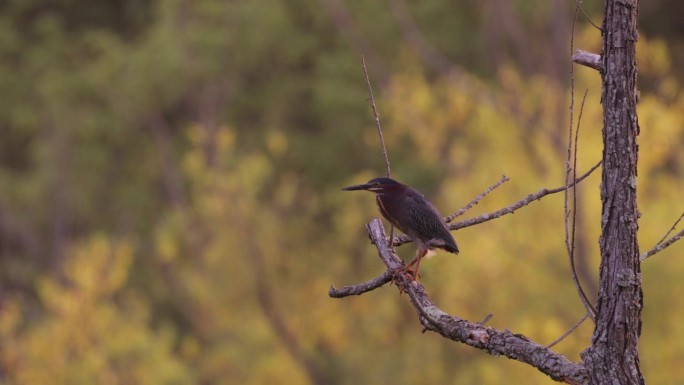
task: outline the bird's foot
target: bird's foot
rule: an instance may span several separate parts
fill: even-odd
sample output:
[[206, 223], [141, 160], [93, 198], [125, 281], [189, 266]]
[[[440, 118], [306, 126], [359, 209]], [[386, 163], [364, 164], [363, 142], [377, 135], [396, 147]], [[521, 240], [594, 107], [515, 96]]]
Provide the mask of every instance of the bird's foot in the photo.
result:
[[413, 269], [410, 265], [406, 265], [408, 266], [403, 266], [395, 269], [395, 274], [399, 274], [408, 275], [412, 280], [417, 281], [421, 276], [421, 275], [418, 271]]

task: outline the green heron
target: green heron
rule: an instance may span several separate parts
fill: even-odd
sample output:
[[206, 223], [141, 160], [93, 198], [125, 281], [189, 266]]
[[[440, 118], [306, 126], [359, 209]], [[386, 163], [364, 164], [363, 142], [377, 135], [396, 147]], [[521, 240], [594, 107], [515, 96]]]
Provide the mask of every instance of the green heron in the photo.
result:
[[408, 186], [389, 178], [382, 177], [372, 179], [367, 183], [343, 188], [343, 190], [364, 190], [376, 193], [376, 202], [382, 216], [405, 234], [418, 245], [417, 256], [407, 265], [403, 269], [408, 272], [414, 264], [416, 269], [411, 273], [415, 280], [418, 276], [419, 268], [421, 260], [431, 249], [440, 248], [452, 253], [458, 254], [459, 250], [457, 245], [446, 224], [433, 204], [418, 191]]

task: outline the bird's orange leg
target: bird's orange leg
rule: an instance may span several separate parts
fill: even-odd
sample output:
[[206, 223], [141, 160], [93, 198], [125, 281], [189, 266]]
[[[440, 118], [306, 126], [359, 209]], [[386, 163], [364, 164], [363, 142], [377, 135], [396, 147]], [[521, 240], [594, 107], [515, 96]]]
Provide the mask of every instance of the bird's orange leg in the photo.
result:
[[415, 270], [412, 275], [413, 275], [413, 279], [417, 281], [420, 276], [419, 270], [420, 264], [423, 258], [427, 253], [429, 249], [423, 248], [419, 248], [417, 257], [414, 259], [415, 265]]
[[[427, 248], [419, 247], [417, 251], [417, 255], [414, 259], [409, 262], [409, 264], [400, 268], [402, 272], [407, 273], [411, 275], [413, 279], [417, 281], [420, 277], [419, 270], [420, 263], [422, 259], [427, 253]], [[415, 270], [411, 268], [415, 265]]]

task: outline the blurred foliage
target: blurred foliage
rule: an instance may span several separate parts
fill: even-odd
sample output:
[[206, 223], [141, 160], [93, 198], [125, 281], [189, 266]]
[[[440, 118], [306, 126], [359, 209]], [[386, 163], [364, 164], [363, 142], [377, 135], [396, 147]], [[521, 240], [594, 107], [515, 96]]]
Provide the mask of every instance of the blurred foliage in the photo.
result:
[[[103, 2], [14, 0], [0, 3], [0, 332], [0, 384], [267, 384], [443, 383], [448, 384], [553, 383], [534, 369], [420, 332], [414, 309], [389, 286], [356, 298], [335, 301], [327, 297], [328, 286], [360, 282], [383, 272], [362, 225], [378, 214], [371, 194], [340, 192], [339, 188], [385, 172], [359, 61], [361, 50], [367, 57], [395, 177], [424, 191], [446, 213], [455, 211], [505, 174], [512, 179], [465, 215], [474, 216], [503, 207], [539, 189], [563, 185], [569, 121], [569, 37], [575, 3], [539, 1], [423, 2], [407, 5], [424, 40], [406, 41], [406, 22], [392, 16], [397, 3], [320, 1], [138, 1]], [[583, 310], [572, 283], [564, 247], [563, 196], [555, 194], [513, 215], [454, 233], [463, 251], [458, 257], [441, 254], [423, 265], [423, 282], [440, 308], [476, 322], [492, 312], [490, 325], [522, 333], [542, 343], [550, 343], [580, 318]], [[681, 77], [682, 35], [652, 16], [668, 13], [648, 5], [638, 49], [641, 83], [639, 193], [641, 251], [647, 250], [659, 240], [681, 211], [684, 131]], [[684, 306], [674, 293], [683, 289], [681, 245], [676, 245], [643, 264], [645, 303], [641, 363], [650, 384], [684, 382], [684, 339], [677, 337]], [[600, 200], [598, 171], [578, 188], [578, 270], [590, 294], [596, 292]], [[592, 167], [601, 157], [600, 79], [594, 70], [575, 68], [574, 123], [578, 120], [582, 95], [589, 90], [581, 121], [578, 173]], [[591, 339], [592, 327], [588, 321], [555, 348], [575, 361]], [[580, 17], [574, 47], [600, 51], [600, 34]], [[452, 73], [433, 63], [416, 42], [427, 42], [449, 59]], [[600, 20], [600, 6], [586, 3], [592, 19]], [[403, 257], [413, 256], [412, 245], [398, 248]]]

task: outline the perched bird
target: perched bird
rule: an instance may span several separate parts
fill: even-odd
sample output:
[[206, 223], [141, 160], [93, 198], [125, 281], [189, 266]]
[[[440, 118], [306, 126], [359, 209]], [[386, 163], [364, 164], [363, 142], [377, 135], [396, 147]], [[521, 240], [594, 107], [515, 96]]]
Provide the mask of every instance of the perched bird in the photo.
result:
[[[405, 234], [418, 245], [417, 256], [407, 265], [402, 269], [411, 273], [414, 279], [418, 277], [420, 261], [431, 249], [440, 248], [452, 253], [458, 254], [459, 250], [455, 241], [442, 217], [433, 204], [419, 192], [411, 187], [398, 182], [390, 178], [380, 177], [371, 179], [368, 183], [346, 187], [342, 189], [347, 191], [356, 190], [364, 190], [374, 192], [376, 196], [376, 202], [382, 216]], [[415, 271], [410, 269], [415, 264]]]

